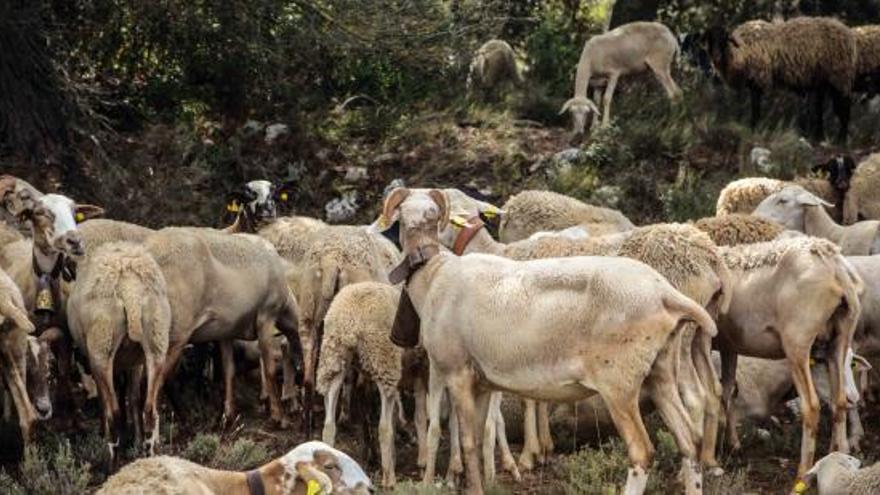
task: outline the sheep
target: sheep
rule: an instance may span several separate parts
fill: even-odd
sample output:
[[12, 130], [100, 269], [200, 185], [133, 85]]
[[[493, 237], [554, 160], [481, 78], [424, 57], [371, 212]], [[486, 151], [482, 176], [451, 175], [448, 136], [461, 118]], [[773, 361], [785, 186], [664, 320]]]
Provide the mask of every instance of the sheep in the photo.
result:
[[857, 75], [854, 84], [853, 90], [871, 95], [880, 93], [880, 25], [867, 25], [852, 28], [856, 41], [858, 53]]
[[829, 367], [833, 371], [832, 390], [832, 407], [833, 413], [832, 450], [848, 451], [845, 417], [847, 404], [844, 363], [860, 313], [860, 296], [864, 289], [863, 282], [835, 245], [825, 240], [811, 237], [799, 237], [769, 242], [719, 248], [732, 275], [733, 293], [729, 311], [718, 319], [719, 337], [716, 342], [722, 357], [722, 398], [728, 418], [728, 436], [735, 449], [739, 447], [735, 421], [731, 420], [732, 402], [738, 355], [776, 359], [786, 358], [800, 399], [803, 412], [801, 454], [798, 470], [799, 478], [812, 465], [818, 424], [819, 404], [809, 371], [810, 356], [823, 349], [829, 356]]
[[[128, 387], [134, 396], [139, 395], [141, 366], [145, 366], [147, 387], [142, 414], [143, 426], [149, 453], [153, 454], [159, 439], [158, 396], [162, 387], [162, 372], [168, 350], [171, 321], [171, 311], [165, 279], [158, 264], [141, 245], [124, 242], [110, 242], [91, 251], [89, 262], [81, 271], [67, 303], [67, 320], [74, 342], [87, 355], [92, 376], [98, 388], [103, 408], [105, 437], [111, 446], [111, 459], [114, 445], [119, 439], [119, 404], [114, 386], [114, 371], [129, 371]], [[137, 357], [116, 357], [133, 351]], [[141, 421], [135, 417], [135, 426]]]
[[838, 141], [845, 142], [847, 137], [850, 107], [850, 98], [857, 68], [857, 48], [855, 36], [847, 26], [834, 19], [817, 17], [798, 17], [782, 23], [748, 22], [729, 33], [722, 27], [713, 27], [708, 33], [708, 49], [713, 66], [725, 82], [736, 88], [748, 87], [751, 99], [751, 126], [756, 128], [761, 112], [761, 96], [778, 85], [796, 91], [807, 90], [816, 91], [815, 137], [818, 141], [824, 139], [822, 112], [825, 93], [831, 93], [834, 110], [840, 123]]
[[232, 233], [257, 233], [260, 228], [276, 220], [277, 212], [276, 202], [286, 202], [291, 194], [292, 184], [289, 182], [277, 185], [267, 180], [253, 180], [245, 184], [238, 190], [231, 193], [226, 207], [228, 212], [235, 215], [234, 223], [222, 230]]
[[521, 84], [523, 80], [516, 63], [515, 54], [511, 46], [505, 41], [498, 39], [492, 39], [483, 44], [476, 52], [471, 62], [467, 79], [467, 93], [470, 98], [477, 88], [481, 89], [484, 93], [491, 90], [497, 90], [502, 83], [509, 81], [515, 84]]
[[122, 242], [141, 243], [155, 230], [135, 224], [114, 220], [100, 218], [96, 218], [80, 223], [77, 228], [88, 249], [96, 249], [102, 245], [109, 242]]
[[[848, 181], [839, 183], [835, 181], [842, 189], [826, 180], [817, 178], [797, 178], [793, 181], [785, 181], [762, 177], [750, 177], [732, 181], [725, 186], [720, 193], [716, 205], [716, 216], [720, 216], [739, 213], [744, 214], [751, 214], [761, 201], [771, 194], [779, 191], [789, 185], [800, 185], [832, 205], [825, 208], [834, 219], [840, 219], [842, 215], [842, 208], [834, 205], [841, 205], [849, 187]], [[827, 170], [828, 164], [824, 164], [822, 168]]]
[[[860, 469], [861, 461], [853, 456], [838, 452], [833, 452], [820, 459], [806, 474], [808, 483], [815, 478], [817, 482], [817, 486], [819, 495], [868, 495], [880, 492], [880, 463], [876, 463], [868, 467]], [[807, 490], [807, 484], [795, 488], [799, 494]]]
[[11, 225], [3, 221], [0, 221], [0, 249], [7, 244], [24, 239], [21, 233], [15, 228]]
[[850, 182], [850, 189], [846, 197], [843, 208], [843, 223], [848, 225], [864, 219], [880, 220], [880, 201], [876, 198], [877, 192], [880, 188], [880, 153], [874, 153], [861, 161], [856, 169]]
[[[625, 24], [605, 33], [593, 36], [585, 43], [577, 68], [574, 96], [563, 105], [560, 115], [570, 110], [572, 114], [575, 134], [580, 136], [585, 131], [587, 115], [599, 114], [599, 110], [587, 96], [588, 86], [603, 80], [605, 87], [603, 98], [602, 125], [607, 126], [610, 122], [610, 106], [619, 77], [651, 71], [663, 87], [669, 99], [675, 99], [681, 96], [681, 90], [671, 76], [672, 65], [677, 59], [680, 51], [677, 39], [665, 25], [657, 22], [634, 22]], [[598, 100], [598, 93], [594, 93], [594, 97]]]
[[331, 495], [367, 495], [372, 485], [364, 470], [348, 455], [321, 442], [313, 441], [299, 445], [285, 455], [247, 472], [226, 471], [208, 468], [178, 457], [162, 456], [139, 459], [129, 464], [108, 479], [97, 492], [97, 495], [139, 495], [145, 493], [160, 495], [223, 493], [266, 493], [284, 495], [315, 494], [319, 493]]
[[316, 389], [325, 398], [325, 419], [322, 440], [331, 446], [335, 443], [336, 429], [335, 415], [340, 391], [353, 359], [357, 360], [360, 370], [378, 386], [381, 400], [379, 431], [383, 487], [390, 488], [396, 483], [394, 464], [394, 411], [396, 406], [401, 415], [399, 388], [402, 371], [402, 350], [391, 342], [388, 337], [392, 327], [401, 290], [385, 283], [371, 282], [362, 282], [342, 288], [330, 305], [324, 320], [324, 331], [321, 347], [321, 359], [317, 371]]
[[863, 221], [847, 226], [838, 225], [822, 207], [828, 204], [800, 186], [788, 186], [764, 199], [755, 210], [754, 215], [778, 222], [788, 229], [796, 230], [808, 235], [827, 239], [839, 245], [845, 255], [863, 255], [880, 253], [880, 237], [878, 233], [880, 221], [875, 220]]
[[[628, 447], [632, 466], [629, 470], [626, 493], [643, 493], [653, 450], [638, 409], [638, 394], [658, 355], [682, 322], [693, 321], [710, 337], [715, 334], [715, 323], [702, 307], [673, 288], [660, 274], [641, 262], [625, 258], [580, 257], [519, 262], [491, 255], [475, 254], [460, 256], [440, 252], [438, 234], [449, 220], [448, 202], [441, 191], [413, 192], [399, 187], [386, 198], [382, 214], [387, 218], [400, 212], [401, 240], [406, 257], [392, 273], [391, 282], [406, 282], [407, 301], [420, 321], [417, 337], [428, 353], [430, 365], [428, 407], [430, 422], [428, 437], [429, 456], [435, 455], [439, 432], [439, 409], [442, 392], [447, 387], [454, 399], [460, 427], [470, 493], [482, 493], [480, 459], [475, 455], [475, 412], [484, 420], [490, 397], [486, 389], [503, 389], [537, 400], [575, 400], [598, 393], [605, 400]], [[701, 483], [694, 463], [688, 463], [685, 484], [687, 493], [700, 493]], [[416, 328], [400, 328], [391, 334], [409, 340]], [[424, 480], [431, 482], [433, 459], [429, 459]], [[677, 422], [686, 422], [685, 412], [681, 411]]]
[[[36, 366], [28, 366], [28, 356], [31, 344], [29, 334], [34, 333], [35, 328], [28, 317], [22, 296], [18, 288], [12, 280], [4, 271], [0, 269], [0, 371], [8, 389], [18, 415], [20, 431], [24, 442], [30, 441], [34, 425], [37, 419], [44, 419], [51, 415], [51, 403], [44, 397], [34, 405], [28, 392], [28, 377]], [[48, 375], [40, 377], [44, 382], [48, 380]], [[33, 385], [37, 385], [37, 380], [31, 380]]]
[[[616, 231], [625, 231], [634, 228], [632, 222], [617, 210], [588, 205], [568, 196], [549, 191], [526, 190], [510, 197], [501, 209], [503, 213], [500, 228], [500, 241], [508, 243], [524, 239], [539, 231], [555, 231], [582, 224], [607, 224]], [[588, 226], [587, 231], [595, 236]]]
[[258, 340], [263, 357], [265, 378], [269, 399], [271, 422], [282, 427], [287, 425], [275, 387], [275, 365], [272, 351], [276, 327], [287, 338], [289, 346], [297, 349], [297, 313], [296, 302], [287, 285], [283, 260], [273, 251], [238, 235], [230, 235], [210, 229], [180, 228], [166, 228], [149, 235], [143, 245], [158, 263], [166, 282], [172, 317], [169, 344], [162, 380], [166, 383], [187, 343], [220, 341], [225, 383], [224, 421], [235, 418], [233, 390], [234, 367], [231, 340], [238, 339]]
[[783, 232], [784, 228], [776, 222], [752, 215], [746, 214], [729, 214], [721, 216], [707, 217], [698, 220], [694, 223], [695, 227], [705, 232], [717, 246], [730, 246], [762, 242], [768, 242], [774, 240]]

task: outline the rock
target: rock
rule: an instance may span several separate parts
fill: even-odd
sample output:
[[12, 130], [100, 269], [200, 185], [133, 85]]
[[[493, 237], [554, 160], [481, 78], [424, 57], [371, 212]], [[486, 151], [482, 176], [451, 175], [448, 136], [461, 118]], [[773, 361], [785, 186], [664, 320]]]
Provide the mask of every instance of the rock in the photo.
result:
[[336, 198], [328, 202], [325, 206], [325, 212], [326, 220], [331, 223], [340, 223], [345, 222], [353, 218], [357, 212], [360, 206], [357, 191], [353, 190], [344, 193], [340, 198]]
[[363, 181], [367, 179], [369, 174], [367, 168], [362, 166], [345, 166], [345, 172], [344, 181], [350, 183], [355, 183]]
[[248, 136], [252, 136], [262, 132], [264, 128], [264, 124], [258, 121], [252, 119], [247, 121], [242, 127], [244, 134]]
[[553, 159], [558, 162], [564, 162], [570, 164], [578, 160], [582, 156], [583, 152], [580, 148], [571, 147], [558, 152], [553, 155]]
[[289, 128], [286, 124], [276, 123], [277, 124], [272, 124], [266, 127], [265, 134], [265, 141], [267, 144], [271, 144], [275, 142], [281, 136], [289, 134]]
[[405, 187], [405, 181], [401, 178], [395, 178], [386, 186], [383, 192], [383, 198], [387, 197], [390, 192], [399, 187]]
[[771, 153], [769, 149], [761, 147], [754, 147], [750, 152], [750, 163], [760, 172], [764, 174], [770, 173], [772, 167], [772, 163], [770, 159]]

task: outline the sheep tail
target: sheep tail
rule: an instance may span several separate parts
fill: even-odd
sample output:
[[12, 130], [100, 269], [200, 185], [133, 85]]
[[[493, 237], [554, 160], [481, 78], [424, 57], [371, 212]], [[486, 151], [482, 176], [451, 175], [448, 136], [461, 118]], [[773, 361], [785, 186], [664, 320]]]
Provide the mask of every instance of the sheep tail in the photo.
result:
[[683, 319], [692, 321], [700, 327], [701, 331], [711, 338], [717, 336], [717, 328], [715, 322], [704, 308], [689, 298], [678, 292], [674, 292], [663, 296], [664, 307], [670, 311], [681, 314]]
[[865, 286], [863, 281], [854, 268], [842, 255], [837, 255], [831, 261], [834, 267], [835, 277], [844, 289], [843, 301], [846, 306], [845, 312], [836, 316], [834, 324], [835, 324], [838, 336], [845, 336], [851, 343], [858, 321], [861, 308], [859, 296], [864, 293]]
[[126, 278], [121, 281], [119, 289], [120, 297], [126, 318], [127, 328], [127, 333], [130, 339], [136, 342], [144, 343], [144, 333], [142, 321], [142, 315], [143, 293], [139, 289], [139, 285], [133, 281]]

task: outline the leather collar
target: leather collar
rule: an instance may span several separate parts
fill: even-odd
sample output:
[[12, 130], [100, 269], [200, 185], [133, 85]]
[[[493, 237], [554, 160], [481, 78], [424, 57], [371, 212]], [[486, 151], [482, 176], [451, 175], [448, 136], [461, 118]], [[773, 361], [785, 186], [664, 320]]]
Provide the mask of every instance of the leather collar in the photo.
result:
[[265, 488], [262, 477], [258, 469], [253, 469], [245, 473], [246, 477], [247, 484], [249, 491], [250, 495], [265, 495]]
[[470, 242], [480, 229], [484, 228], [485, 224], [480, 217], [480, 215], [476, 215], [467, 220], [466, 226], [460, 227], [458, 234], [455, 239], [452, 250], [454, 254], [459, 256], [462, 255]]
[[416, 252], [405, 257], [389, 274], [389, 281], [395, 285], [401, 282], [408, 283], [411, 276], [423, 266], [433, 257], [440, 253], [440, 248], [436, 245], [427, 245], [418, 248]]

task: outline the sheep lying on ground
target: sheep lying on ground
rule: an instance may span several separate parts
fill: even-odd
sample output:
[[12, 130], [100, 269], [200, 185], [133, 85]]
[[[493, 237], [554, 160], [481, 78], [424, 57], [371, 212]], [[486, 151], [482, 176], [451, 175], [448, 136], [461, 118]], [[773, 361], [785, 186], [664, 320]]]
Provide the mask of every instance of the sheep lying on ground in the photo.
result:
[[[719, 336], [716, 342], [722, 357], [722, 384], [725, 407], [730, 418], [737, 365], [737, 354], [773, 359], [787, 359], [803, 410], [801, 456], [798, 471], [800, 477], [812, 465], [819, 417], [819, 402], [810, 376], [809, 365], [811, 354], [823, 350], [827, 356], [833, 373], [831, 400], [833, 412], [832, 450], [848, 451], [845, 420], [847, 407], [845, 361], [860, 313], [859, 295], [864, 291], [863, 282], [833, 244], [825, 240], [807, 236], [770, 242], [719, 248], [731, 272], [733, 295], [729, 311], [719, 318]], [[739, 444], [734, 421], [728, 419], [728, 435], [730, 444], [737, 448]]]
[[849, 191], [844, 202], [843, 213], [843, 223], [849, 225], [861, 220], [880, 220], [880, 200], [877, 196], [880, 189], [880, 153], [873, 153], [860, 162], [853, 175]]
[[808, 481], [816, 478], [819, 495], [869, 495], [880, 493], [880, 463], [876, 463], [872, 466], [860, 469], [861, 461], [855, 457], [839, 452], [834, 452], [820, 459], [806, 474]]
[[783, 87], [796, 91], [808, 90], [816, 91], [817, 103], [815, 134], [817, 140], [825, 139], [822, 114], [824, 95], [831, 93], [834, 110], [840, 123], [839, 142], [846, 142], [850, 111], [850, 97], [857, 70], [857, 49], [855, 36], [846, 25], [832, 18], [798, 17], [782, 23], [769, 23], [762, 21], [750, 21], [738, 27], [731, 33], [720, 27], [712, 28], [708, 34], [708, 48], [714, 68], [728, 84], [738, 88], [745, 86], [751, 91], [751, 127], [755, 127], [760, 119], [762, 94], [776, 87]]
[[759, 204], [754, 213], [757, 216], [778, 222], [788, 229], [796, 230], [811, 236], [825, 238], [839, 245], [844, 255], [863, 255], [880, 253], [880, 221], [872, 220], [859, 222], [849, 226], [842, 226], [834, 222], [822, 207], [826, 203], [800, 186], [789, 186], [769, 196]]
[[507, 42], [497, 39], [493, 39], [482, 45], [476, 52], [471, 62], [467, 79], [467, 93], [471, 97], [476, 89], [481, 90], [484, 94], [489, 91], [498, 91], [501, 84], [508, 81], [517, 84], [522, 83], [522, 77], [517, 67], [514, 51]]
[[381, 400], [381, 409], [379, 427], [379, 438], [382, 466], [382, 486], [389, 488], [396, 484], [394, 454], [394, 412], [396, 407], [401, 417], [403, 413], [400, 403], [399, 387], [402, 370], [402, 350], [393, 344], [389, 338], [400, 296], [400, 289], [383, 283], [363, 282], [344, 287], [331, 303], [324, 321], [324, 332], [321, 348], [321, 359], [318, 366], [316, 388], [325, 398], [325, 419], [322, 440], [331, 445], [335, 444], [336, 428], [335, 416], [340, 392], [348, 371], [356, 363], [365, 378], [372, 380], [378, 388]]
[[707, 233], [713, 242], [718, 246], [730, 246], [763, 242], [768, 242], [776, 239], [784, 230], [783, 226], [773, 221], [749, 214], [730, 214], [719, 216], [702, 218], [694, 223], [695, 227]]
[[670, 99], [680, 97], [681, 90], [672, 78], [671, 69], [679, 54], [679, 47], [677, 39], [667, 27], [657, 22], [634, 22], [625, 24], [605, 33], [593, 36], [585, 44], [578, 64], [573, 98], [567, 101], [562, 108], [561, 114], [569, 110], [572, 114], [575, 134], [581, 134], [585, 131], [587, 114], [599, 114], [598, 108], [587, 98], [587, 90], [592, 82], [595, 87], [601, 79], [605, 86], [603, 98], [602, 125], [607, 126], [610, 122], [610, 106], [618, 80], [622, 76], [626, 76], [651, 71], [663, 87]]
[[840, 219], [842, 215], [842, 206], [845, 195], [850, 186], [847, 181], [845, 190], [838, 189], [825, 179], [813, 178], [798, 178], [793, 181], [783, 181], [776, 179], [761, 177], [750, 177], [732, 181], [725, 186], [719, 194], [716, 206], [716, 216], [721, 216], [739, 213], [748, 215], [753, 213], [755, 208], [768, 196], [781, 190], [788, 185], [799, 185], [821, 198], [832, 205], [825, 207], [834, 219]]
[[854, 83], [853, 91], [866, 93], [870, 96], [880, 92], [880, 25], [866, 25], [852, 28], [856, 41], [858, 52], [857, 74]]
[[[171, 323], [171, 312], [165, 279], [157, 263], [141, 245], [121, 242], [105, 244], [90, 252], [90, 260], [81, 271], [67, 304], [67, 319], [74, 342], [88, 357], [92, 376], [98, 388], [103, 407], [104, 434], [112, 449], [120, 440], [120, 408], [114, 385], [115, 371], [128, 371], [129, 405], [136, 412], [141, 385], [142, 365], [146, 372], [146, 396], [143, 403], [142, 420], [149, 450], [152, 455], [159, 439], [159, 417], [157, 401], [161, 391]], [[134, 415], [135, 437], [139, 438], [141, 415]]]
[[[556, 231], [584, 224], [607, 224], [618, 232], [633, 229], [633, 223], [618, 211], [586, 204], [576, 199], [550, 191], [527, 190], [510, 197], [502, 208], [503, 212], [500, 228], [500, 241], [508, 243], [524, 239], [539, 231]], [[591, 235], [596, 235], [588, 228]]]
[[311, 441], [298, 446], [285, 455], [250, 471], [240, 472], [211, 469], [178, 457], [162, 456], [139, 459], [126, 466], [108, 479], [98, 491], [97, 495], [140, 495], [146, 493], [158, 495], [197, 494], [237, 494], [310, 495], [318, 493], [330, 495], [368, 495], [371, 485], [370, 480], [360, 466], [348, 455], [321, 442]]
[[[392, 272], [392, 282], [405, 280], [410, 308], [420, 318], [420, 338], [430, 360], [429, 408], [429, 456], [434, 456], [439, 438], [439, 406], [444, 387], [451, 391], [459, 418], [470, 493], [482, 493], [480, 461], [475, 454], [475, 426], [484, 424], [490, 394], [484, 387], [508, 390], [538, 400], [576, 400], [599, 393], [605, 401], [625, 442], [633, 465], [629, 471], [626, 493], [640, 494], [644, 491], [653, 448], [639, 413], [638, 398], [643, 381], [681, 323], [694, 320], [710, 339], [715, 333], [714, 322], [703, 308], [674, 289], [661, 275], [643, 263], [624, 258], [583, 257], [518, 262], [491, 255], [475, 254], [461, 257], [440, 252], [438, 234], [449, 220], [448, 203], [440, 190], [413, 193], [402, 187], [389, 194], [382, 211], [386, 218], [400, 212], [401, 240], [407, 258]], [[695, 463], [687, 463], [684, 484], [688, 493], [701, 493], [701, 482]], [[400, 328], [396, 335], [406, 340], [419, 336], [414, 328]], [[678, 411], [677, 423], [687, 423], [686, 411]], [[432, 482], [429, 459], [426, 481]], [[674, 430], [679, 424], [668, 424]]]

